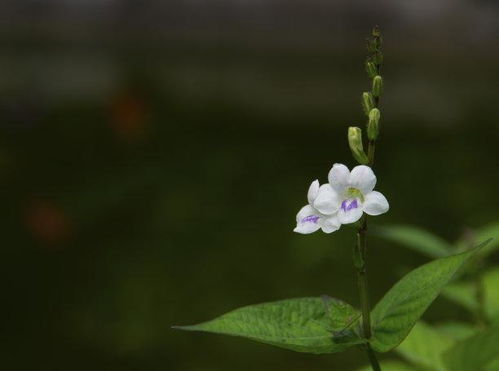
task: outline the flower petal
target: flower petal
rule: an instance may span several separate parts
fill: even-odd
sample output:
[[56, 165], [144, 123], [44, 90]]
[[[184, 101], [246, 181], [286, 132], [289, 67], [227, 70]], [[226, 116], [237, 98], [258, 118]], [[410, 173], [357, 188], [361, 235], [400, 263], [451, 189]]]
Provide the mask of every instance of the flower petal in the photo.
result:
[[306, 205], [300, 209], [296, 216], [296, 221], [298, 222], [302, 220], [304, 218], [308, 216], [312, 215], [316, 213], [316, 211], [312, 206], [308, 205]]
[[308, 234], [312, 233], [316, 231], [320, 228], [320, 216], [316, 210], [310, 205], [306, 205], [299, 211], [296, 218], [297, 222], [297, 225], [293, 232], [304, 234]]
[[367, 166], [363, 165], [359, 165], [352, 169], [349, 179], [349, 185], [359, 190], [365, 195], [373, 190], [376, 184], [376, 177], [371, 168]]
[[343, 224], [348, 224], [353, 223], [359, 220], [363, 213], [363, 208], [361, 203], [359, 199], [347, 199], [349, 200], [344, 200], [338, 212], [338, 217], [339, 221]]
[[321, 228], [323, 232], [327, 233], [331, 233], [338, 230], [341, 226], [341, 224], [336, 214], [327, 218], [325, 218], [321, 219]]
[[314, 200], [316, 199], [319, 192], [319, 189], [320, 185], [318, 180], [316, 180], [311, 183], [311, 184], [308, 191], [307, 197], [309, 204], [313, 204]]
[[328, 175], [328, 180], [330, 184], [338, 194], [343, 194], [348, 185], [349, 178], [350, 176], [350, 172], [348, 168], [343, 164], [335, 163], [331, 169]]
[[328, 184], [323, 184], [319, 190], [318, 195], [312, 205], [316, 209], [321, 213], [326, 215], [330, 215], [336, 212], [339, 208], [341, 201], [340, 197], [332, 187]]
[[372, 191], [365, 196], [365, 200], [363, 204], [363, 209], [367, 214], [372, 215], [379, 215], [384, 213], [389, 210], [389, 205], [387, 200], [382, 193], [376, 191]]

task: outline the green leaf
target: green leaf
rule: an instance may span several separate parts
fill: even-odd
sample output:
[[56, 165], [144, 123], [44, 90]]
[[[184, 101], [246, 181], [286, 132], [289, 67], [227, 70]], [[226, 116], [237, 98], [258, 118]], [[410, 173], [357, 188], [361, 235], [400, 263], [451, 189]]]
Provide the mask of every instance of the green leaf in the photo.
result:
[[484, 369], [484, 371], [499, 371], [499, 359], [496, 359], [487, 365]]
[[437, 331], [437, 330], [423, 322], [419, 321], [414, 327], [407, 337], [399, 346], [396, 351], [400, 354], [407, 360], [420, 366], [432, 369], [433, 370], [445, 370], [444, 364], [442, 358], [442, 354], [454, 344], [454, 341], [448, 336]]
[[499, 268], [494, 268], [486, 273], [484, 276], [483, 281], [485, 292], [485, 304], [486, 312], [488, 316], [492, 322], [499, 323]]
[[444, 353], [444, 359], [449, 370], [456, 371], [471, 371], [482, 370], [499, 356], [499, 326], [495, 326], [458, 343], [454, 346]]
[[448, 321], [450, 322], [439, 323], [433, 326], [438, 332], [447, 336], [451, 338], [456, 341], [463, 340], [473, 335], [477, 332], [477, 328], [473, 326], [468, 323], [462, 322]]
[[433, 258], [438, 258], [447, 256], [452, 254], [453, 250], [451, 245], [439, 237], [425, 230], [416, 227], [403, 225], [392, 225], [373, 228], [373, 233], [384, 238], [395, 242]]
[[[381, 370], [386, 371], [416, 371], [417, 369], [407, 364], [400, 361], [390, 360], [386, 361], [384, 361], [380, 362], [380, 366]], [[358, 370], [359, 371], [372, 371], [372, 367], [370, 366], [365, 366]]]
[[412, 271], [393, 286], [377, 304], [372, 312], [373, 337], [370, 342], [374, 349], [379, 352], [386, 352], [397, 346], [408, 334], [416, 322], [437, 296], [445, 285], [449, 282], [463, 264], [485, 244], [463, 253], [435, 260]]
[[[485, 312], [490, 320], [493, 322], [499, 323], [499, 268], [494, 268], [486, 272], [482, 276], [485, 295]], [[473, 312], [477, 311], [476, 288], [473, 282], [468, 281], [454, 283], [445, 288], [442, 293], [447, 298]]]
[[249, 306], [237, 309], [210, 321], [191, 326], [175, 327], [184, 330], [209, 332], [244, 337], [256, 341], [300, 352], [315, 353], [333, 353], [342, 351], [355, 344], [360, 344], [365, 341], [356, 333], [360, 316], [359, 312], [348, 304], [336, 299], [328, 297], [310, 297], [286, 300]]

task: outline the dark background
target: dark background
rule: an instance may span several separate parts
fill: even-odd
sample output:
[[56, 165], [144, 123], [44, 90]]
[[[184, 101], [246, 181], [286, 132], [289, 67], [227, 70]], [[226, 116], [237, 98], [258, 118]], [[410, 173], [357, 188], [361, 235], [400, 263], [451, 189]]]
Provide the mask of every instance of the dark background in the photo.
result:
[[[317, 356], [295, 353], [239, 339], [171, 330], [170, 325], [197, 323], [239, 306], [290, 297], [328, 294], [358, 305], [350, 253], [355, 233], [349, 226], [332, 235], [294, 235], [295, 213], [305, 204], [308, 185], [318, 177], [323, 183], [334, 161], [354, 166], [345, 137], [348, 125], [364, 126], [359, 95], [370, 87], [363, 68], [364, 40], [373, 25], [378, 23], [385, 35], [385, 94], [382, 100], [382, 132], [376, 155], [377, 188], [391, 201], [390, 213], [373, 219], [371, 224], [413, 223], [454, 241], [466, 230], [497, 219], [498, 161], [499, 3], [495, 1], [445, 1], [193, 0], [187, 1], [5, 0], [0, 3], [0, 200], [2, 221], [1, 288], [1, 368], [7, 370], [289, 370], [353, 370], [366, 362], [364, 354], [354, 349], [339, 355]], [[370, 286], [373, 304], [406, 271], [426, 261], [424, 257], [373, 237], [369, 247]], [[429, 321], [469, 317], [444, 299], [438, 299], [424, 317]]]

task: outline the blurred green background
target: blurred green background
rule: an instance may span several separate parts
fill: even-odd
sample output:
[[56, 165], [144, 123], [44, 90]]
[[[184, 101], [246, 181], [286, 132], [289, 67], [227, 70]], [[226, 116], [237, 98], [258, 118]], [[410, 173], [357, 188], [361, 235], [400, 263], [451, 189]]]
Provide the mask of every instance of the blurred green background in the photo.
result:
[[[197, 323], [243, 305], [285, 298], [327, 294], [358, 305], [351, 256], [354, 234], [349, 226], [332, 235], [294, 235], [295, 213], [305, 204], [308, 185], [318, 177], [322, 183], [334, 161], [353, 166], [346, 139], [347, 125], [364, 126], [359, 95], [370, 87], [363, 69], [364, 39], [374, 24], [380, 24], [385, 36], [385, 94], [382, 100], [382, 132], [376, 155], [377, 188], [391, 201], [390, 213], [374, 219], [371, 224], [417, 224], [453, 241], [467, 229], [497, 220], [498, 159], [499, 7], [495, 1], [377, 1], [186, 1], [5, 0], [0, 5], [0, 174], [2, 215], [1, 302], [2, 333], [1, 368], [7, 370], [284, 370], [353, 370], [367, 361], [357, 349], [339, 355], [317, 356], [294, 353], [239, 339], [174, 331], [169, 326]], [[373, 304], [405, 272], [427, 260], [415, 253], [373, 237], [369, 241], [369, 273]], [[466, 319], [468, 314], [439, 298], [425, 315], [425, 320]]]

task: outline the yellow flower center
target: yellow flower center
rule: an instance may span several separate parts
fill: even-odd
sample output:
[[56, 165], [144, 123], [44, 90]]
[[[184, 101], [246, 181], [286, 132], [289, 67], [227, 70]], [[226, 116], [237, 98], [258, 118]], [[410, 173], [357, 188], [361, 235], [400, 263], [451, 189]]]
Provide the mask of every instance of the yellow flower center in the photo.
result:
[[357, 188], [349, 187], [346, 192], [346, 198], [350, 199], [354, 199], [357, 198], [361, 200], [361, 202], [364, 202], [364, 197], [362, 193]]

